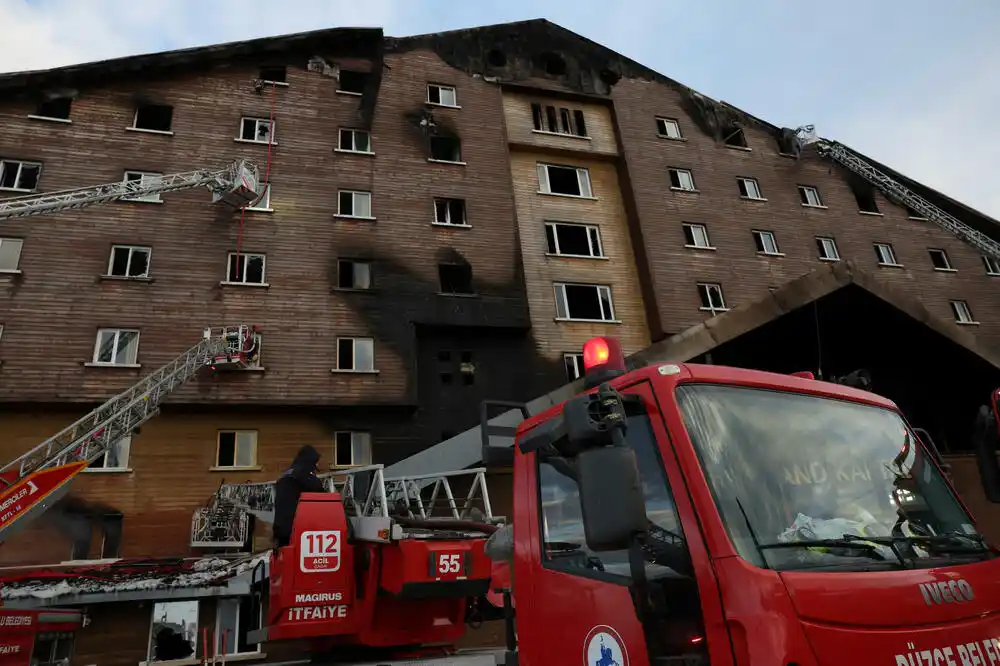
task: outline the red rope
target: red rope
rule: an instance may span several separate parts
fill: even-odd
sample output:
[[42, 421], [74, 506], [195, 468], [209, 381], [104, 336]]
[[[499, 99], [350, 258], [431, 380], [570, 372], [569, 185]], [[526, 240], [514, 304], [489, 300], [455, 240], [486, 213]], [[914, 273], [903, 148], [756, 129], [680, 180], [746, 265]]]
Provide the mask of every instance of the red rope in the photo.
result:
[[[269, 189], [269, 177], [271, 166], [273, 139], [274, 121], [276, 101], [276, 82], [272, 82], [272, 96], [269, 120], [269, 135], [267, 159], [265, 174], [263, 181]], [[236, 254], [236, 278], [238, 281], [240, 277], [241, 257], [241, 251], [246, 205], [241, 208], [241, 213], [238, 231]]]

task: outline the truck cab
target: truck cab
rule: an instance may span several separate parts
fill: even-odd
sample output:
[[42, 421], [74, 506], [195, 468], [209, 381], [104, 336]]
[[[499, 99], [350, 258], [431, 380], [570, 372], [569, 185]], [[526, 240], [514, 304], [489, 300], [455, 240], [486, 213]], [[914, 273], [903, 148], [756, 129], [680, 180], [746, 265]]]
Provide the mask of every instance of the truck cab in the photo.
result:
[[798, 376], [694, 364], [660, 364], [628, 372], [616, 341], [598, 337], [584, 348], [588, 391], [519, 424], [513, 453], [514, 485], [512, 578], [517, 604], [518, 663], [523, 666], [587, 663], [591, 666], [645, 666], [653, 663], [758, 666], [818, 665], [993, 666], [1000, 664], [1000, 561], [942, 471], [892, 401], [866, 391]]

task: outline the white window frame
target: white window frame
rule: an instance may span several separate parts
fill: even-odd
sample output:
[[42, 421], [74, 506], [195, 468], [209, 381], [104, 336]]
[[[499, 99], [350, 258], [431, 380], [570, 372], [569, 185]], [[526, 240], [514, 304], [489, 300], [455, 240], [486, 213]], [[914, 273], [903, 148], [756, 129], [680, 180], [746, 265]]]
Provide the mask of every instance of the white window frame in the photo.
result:
[[774, 232], [765, 230], [751, 230], [755, 241], [755, 247], [759, 246], [763, 249], [757, 249], [757, 254], [768, 256], [785, 256], [780, 250]]
[[[331, 467], [339, 469], [343, 469], [367, 466], [372, 464], [372, 437], [371, 432], [367, 431], [340, 430], [334, 433], [333, 450], [333, 455], [331, 463]], [[339, 441], [341, 435], [350, 435], [350, 442], [351, 460], [350, 464], [344, 465], [338, 464], [338, 459]], [[355, 455], [357, 451], [355, 445], [360, 446], [362, 453], [362, 460], [359, 461]]]
[[[957, 272], [957, 271], [952, 264], [946, 250], [939, 248], [928, 248], [928, 253], [931, 259], [932, 266], [935, 271], [942, 272]], [[944, 262], [945, 266], [941, 267], [934, 265], [934, 257], [937, 252], [940, 255]]]
[[741, 198], [757, 201], [766, 201], [766, 197], [763, 197], [759, 182], [756, 178], [744, 177], [738, 177], [737, 179], [741, 194]]
[[[227, 255], [226, 271], [223, 283], [233, 285], [262, 286], [268, 286], [267, 279], [267, 273], [266, 254], [261, 253], [231, 252]], [[247, 266], [251, 257], [260, 257], [262, 262], [261, 282], [251, 282], [247, 281]], [[234, 260], [238, 260], [243, 265], [239, 266], [239, 277], [235, 280], [231, 280], [231, 270]]]
[[[454, 86], [432, 83], [428, 83], [426, 91], [426, 104], [443, 107], [452, 108], [460, 108], [457, 101], [457, 88]], [[438, 103], [431, 100], [431, 89], [437, 89], [438, 93]], [[450, 95], [450, 103], [444, 100]]]
[[19, 264], [21, 254], [23, 250], [24, 241], [20, 238], [15, 238], [5, 237], [0, 239], [0, 246], [7, 244], [9, 244], [17, 247], [17, 249], [13, 256], [14, 256], [14, 262], [12, 267], [7, 267], [0, 265], [0, 273], [20, 273]]
[[[239, 124], [237, 141], [265, 145], [276, 145], [276, 121], [269, 118], [265, 118], [253, 116], [242, 116]], [[245, 121], [254, 121], [254, 139], [249, 139], [243, 137], [243, 130]], [[270, 132], [267, 140], [261, 140], [257, 138], [260, 134], [259, 131], [262, 124], [266, 126], [270, 124]]]
[[[150, 184], [153, 179], [158, 179], [162, 178], [163, 174], [158, 172], [148, 172], [133, 170], [125, 170], [122, 183], [126, 183], [136, 180], [140, 181], [140, 187]], [[121, 197], [122, 201], [130, 202], [149, 203], [162, 203], [161, 194], [157, 192], [152, 194], [127, 197]], [[130, 178], [130, 176], [138, 176], [138, 178]]]
[[[553, 284], [556, 310], [556, 321], [616, 323], [616, 319], [610, 286], [597, 284], [568, 282], [558, 282]], [[587, 287], [595, 289], [600, 306], [602, 317], [598, 319], [575, 318], [570, 315], [565, 290], [566, 286]]]
[[[91, 462], [83, 471], [90, 473], [117, 472], [131, 471], [130, 463], [130, 451], [132, 440], [132, 434], [126, 434], [114, 442], [111, 446], [117, 449], [119, 453], [118, 457], [120, 464], [116, 466], [108, 466], [108, 451], [103, 452], [100, 457]], [[99, 460], [101, 464], [97, 464]]]
[[[110, 252], [106, 277], [112, 277], [122, 279], [143, 279], [149, 277], [151, 257], [151, 247], [147, 246], [119, 245], [113, 245]], [[146, 269], [144, 273], [140, 275], [129, 275], [129, 271], [133, 257], [136, 251], [146, 253]], [[128, 250], [128, 259], [126, 265], [126, 275], [117, 275], [113, 274], [114, 261], [116, 250]]]
[[256, 191], [259, 198], [252, 204], [247, 205], [246, 210], [258, 212], [273, 212], [271, 205], [271, 183], [266, 183], [258, 180], [258, 185]]
[[[259, 447], [259, 434], [257, 430], [245, 429], [219, 429], [217, 433], [216, 452], [212, 469], [246, 469], [253, 468], [258, 466]], [[223, 433], [234, 433], [234, 440], [233, 465], [220, 465], [221, 437]], [[252, 458], [250, 464], [239, 464], [241, 445], [241, 437], [248, 438], [242, 440], [243, 446], [250, 446], [252, 450]]]
[[154, 628], [156, 624], [156, 612], [158, 607], [162, 605], [169, 605], [194, 604], [196, 609], [195, 614], [195, 637], [193, 643], [194, 650], [192, 654], [188, 659], [193, 662], [201, 662], [193, 657], [197, 654], [201, 639], [201, 632], [200, 617], [201, 605], [199, 599], [188, 599], [184, 600], [171, 600], [153, 601], [152, 607], [150, 611], [150, 623], [148, 633], [148, 640], [146, 662], [140, 662], [140, 666], [152, 666], [160, 661], [153, 659], [155, 641]]
[[[91, 364], [92, 365], [111, 367], [138, 367], [138, 355], [140, 339], [140, 331], [135, 329], [102, 328], [97, 331]], [[115, 362], [115, 360], [121, 352], [119, 345], [122, 333], [136, 333], [133, 358], [129, 361], [122, 363]], [[114, 340], [112, 354], [112, 361], [108, 362], [99, 360], [102, 339], [106, 333], [114, 333]]]
[[[538, 193], [553, 196], [587, 199], [594, 199], [589, 169], [582, 167], [578, 167], [562, 164], [544, 163], [538, 162], [536, 168], [539, 184], [539, 188]], [[570, 194], [551, 191], [549, 172], [550, 168], [575, 170], [580, 194]]]
[[[341, 336], [336, 338], [336, 372], [351, 373], [372, 373], [376, 372], [376, 363], [374, 357], [374, 339], [367, 337]], [[341, 367], [340, 350], [341, 341], [352, 341], [352, 368], [347, 368]], [[368, 356], [371, 360], [371, 367], [367, 368], [357, 368], [358, 355], [357, 350], [359, 342], [369, 347], [370, 352]]]
[[819, 251], [819, 260], [834, 262], [840, 260], [839, 250], [833, 237], [827, 236], [816, 236], [817, 248]]
[[[261, 643], [256, 644], [256, 648], [242, 652], [227, 652], [227, 646], [223, 642], [224, 637], [221, 630], [223, 611], [226, 607], [232, 608], [235, 612], [233, 645], [238, 648], [241, 630], [240, 623], [240, 607], [242, 603], [253, 603], [252, 597], [227, 597], [221, 598], [217, 601], [214, 635], [214, 653], [218, 655], [224, 655], [223, 659], [230, 657], [259, 654], [263, 648]], [[262, 604], [257, 604], [258, 616], [257, 628], [263, 626], [264, 617]], [[228, 635], [225, 640], [228, 642]]]
[[[670, 167], [668, 169], [668, 176], [671, 182], [670, 189], [674, 191], [696, 192], [697, 188], [695, 184], [692, 171], [689, 169]], [[678, 186], [673, 185], [673, 174], [677, 174]]]
[[[173, 126], [173, 109], [172, 105], [164, 104], [137, 104], [134, 110], [132, 126], [127, 129], [132, 131], [152, 133], [157, 134], [170, 135], [174, 135]], [[170, 130], [163, 130], [140, 127], [137, 126], [137, 122], [139, 110], [143, 107], [155, 107], [153, 106], [168, 107], [172, 108]]]
[[[682, 233], [684, 233], [685, 245], [683, 245], [687, 248], [705, 250], [712, 250], [716, 249], [711, 243], [707, 225], [699, 223], [688, 223], [686, 222], [682, 224]], [[690, 230], [691, 242], [688, 242], [688, 230]], [[704, 244], [699, 243], [699, 233], [704, 243]]]
[[951, 300], [950, 304], [956, 323], [968, 325], [974, 325], [979, 323], [974, 317], [969, 306], [967, 301], [963, 300]]
[[[17, 165], [17, 174], [15, 178], [15, 187], [0, 187], [0, 191], [23, 192], [32, 192], [36, 191], [40, 182], [43, 165], [41, 162], [13, 159], [0, 159], [0, 182], [2, 182], [2, 178], [4, 171], [11, 167], [8, 165]], [[25, 188], [17, 186], [21, 178], [21, 170], [26, 166], [38, 168], [38, 178], [37, 176], [35, 187], [31, 188]]]
[[806, 207], [824, 208], [826, 207], [823, 203], [818, 188], [812, 186], [798, 185], [797, 188], [800, 194], [800, 202], [804, 197], [805, 201], [800, 204]]
[[657, 136], [664, 138], [675, 140], [683, 139], [678, 120], [673, 118], [658, 116], [656, 117], [657, 131]]
[[[373, 287], [373, 262], [369, 259], [360, 259], [346, 257], [337, 259], [337, 289], [346, 289], [360, 291], [370, 291]], [[342, 263], [348, 263], [352, 264], [352, 276], [356, 279], [357, 273], [355, 267], [359, 265], [363, 265], [367, 267], [368, 287], [363, 287], [351, 286], [347, 287], [340, 285], [340, 268]]]
[[1000, 276], [1000, 260], [988, 255], [981, 255], [987, 276]]
[[[439, 226], [458, 227], [467, 227], [471, 226], [468, 222], [468, 214], [466, 200], [458, 197], [433, 197], [434, 215], [434, 220], [432, 224]], [[452, 221], [452, 215], [451, 206], [447, 204], [452, 201], [460, 201], [462, 204], [462, 218], [461, 222], [456, 222]], [[445, 221], [440, 220], [438, 216], [438, 206], [439, 202], [444, 203], [445, 217]]]
[[[546, 246], [547, 254], [554, 256], [581, 258], [594, 258], [601, 259], [605, 258], [604, 249], [599, 226], [591, 224], [550, 221], [545, 223], [546, 230], [551, 229], [555, 246], [555, 252], [548, 252], [548, 239], [546, 233]], [[573, 254], [562, 252], [559, 244], [558, 227], [577, 227], [585, 229], [588, 242], [588, 247], [591, 254]]]
[[[360, 154], [373, 155], [371, 131], [351, 128], [340, 128], [338, 134], [338, 141], [337, 152], [343, 152]], [[357, 134], [365, 135], [367, 139], [368, 150], [357, 150]], [[350, 138], [349, 142], [350, 148], [344, 148], [344, 136], [348, 134]]]
[[[371, 220], [375, 219], [372, 208], [373, 200], [372, 193], [369, 191], [345, 189], [339, 189], [337, 195], [337, 212], [336, 216], [341, 218]], [[352, 214], [347, 214], [341, 211], [341, 196], [346, 193], [352, 194]], [[360, 195], [362, 199], [367, 198], [368, 215], [358, 215], [354, 213], [358, 207], [356, 203]]]
[[881, 243], [877, 242], [873, 243], [878, 261], [878, 266], [899, 267], [903, 265], [899, 262], [891, 243]]
[[570, 377], [567, 371], [567, 381], [571, 382], [585, 375], [585, 370], [583, 360], [583, 354], [579, 352], [566, 352], [563, 354], [564, 368], [568, 370], [571, 362], [572, 362], [575, 377]]
[[[713, 315], [730, 310], [727, 306], [721, 284], [708, 282], [700, 282], [696, 284], [699, 297], [699, 310], [709, 312]], [[711, 293], [717, 293], [720, 305], [717, 306], [712, 303]], [[710, 305], [705, 305], [706, 299]]]

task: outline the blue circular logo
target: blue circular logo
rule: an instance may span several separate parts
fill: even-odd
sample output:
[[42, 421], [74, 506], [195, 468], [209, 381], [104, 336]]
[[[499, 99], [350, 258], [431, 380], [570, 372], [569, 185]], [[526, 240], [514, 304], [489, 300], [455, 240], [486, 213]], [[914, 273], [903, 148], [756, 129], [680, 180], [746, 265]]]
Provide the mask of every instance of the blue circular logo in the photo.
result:
[[584, 644], [584, 666], [629, 666], [628, 655], [620, 635], [612, 627], [604, 625], [596, 625], [588, 634]]

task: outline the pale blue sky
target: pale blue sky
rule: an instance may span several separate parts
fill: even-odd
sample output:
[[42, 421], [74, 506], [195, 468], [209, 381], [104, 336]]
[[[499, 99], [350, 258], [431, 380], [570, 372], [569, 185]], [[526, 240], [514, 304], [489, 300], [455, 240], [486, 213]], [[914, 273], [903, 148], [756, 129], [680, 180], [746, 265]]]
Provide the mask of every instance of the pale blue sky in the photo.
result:
[[168, 0], [160, 3], [131, 0], [0, 0], [0, 22], [5, 34], [0, 46], [0, 71], [12, 71], [337, 26], [382, 26], [389, 35], [399, 36], [543, 17], [603, 44], [704, 93], [736, 105], [775, 124], [793, 127], [813, 123], [822, 135], [839, 140], [993, 216], [1000, 217], [1000, 8], [998, 0], [954, 0], [949, 4], [927, 0], [760, 0], [753, 2], [730, 0], [603, 0], [508, 0], [504, 3], [440, 0], [226, 0]]

